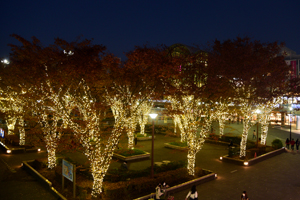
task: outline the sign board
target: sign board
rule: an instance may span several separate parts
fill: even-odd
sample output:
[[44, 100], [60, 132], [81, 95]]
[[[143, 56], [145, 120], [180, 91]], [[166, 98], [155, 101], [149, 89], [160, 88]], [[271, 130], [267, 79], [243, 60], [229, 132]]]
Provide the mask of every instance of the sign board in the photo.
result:
[[63, 159], [62, 166], [62, 172], [63, 176], [73, 182], [73, 178], [74, 176], [73, 171], [74, 173], [74, 168], [73, 164]]

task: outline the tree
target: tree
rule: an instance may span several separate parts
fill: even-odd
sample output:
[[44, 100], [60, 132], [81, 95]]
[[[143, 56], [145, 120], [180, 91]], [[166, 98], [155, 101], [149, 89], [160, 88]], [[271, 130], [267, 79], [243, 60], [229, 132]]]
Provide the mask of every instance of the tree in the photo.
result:
[[251, 39], [247, 37], [243, 38], [238, 37], [235, 39], [222, 42], [215, 40], [213, 44], [212, 49], [209, 55], [209, 67], [211, 67], [215, 70], [219, 77], [222, 77], [228, 84], [230, 90], [234, 89], [234, 94], [232, 98], [236, 105], [240, 105], [241, 114], [244, 119], [241, 146], [240, 157], [246, 156], [246, 147], [248, 132], [250, 128], [253, 124], [251, 122], [251, 117], [253, 110], [258, 104], [267, 102], [274, 97], [281, 96], [285, 85], [284, 81], [286, 76], [287, 67], [282, 56], [277, 56], [281, 46], [277, 42], [271, 43], [262, 43], [259, 41], [251, 41]]

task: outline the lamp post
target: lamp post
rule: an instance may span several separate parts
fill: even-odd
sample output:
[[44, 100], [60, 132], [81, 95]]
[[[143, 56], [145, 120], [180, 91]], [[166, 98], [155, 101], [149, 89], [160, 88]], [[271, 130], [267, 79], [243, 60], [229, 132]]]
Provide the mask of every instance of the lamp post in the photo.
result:
[[256, 136], [257, 142], [257, 147], [258, 145], [258, 136], [259, 130], [258, 132], [259, 127], [258, 129], [259, 125], [258, 115], [261, 111], [258, 109], [256, 110], [257, 116], [257, 138]]
[[289, 108], [290, 112], [289, 120], [290, 126], [290, 142], [291, 140], [291, 116], [293, 108], [291, 107]]
[[151, 156], [151, 178], [155, 177], [154, 176], [154, 170], [153, 166], [154, 168], [153, 162], [154, 164], [154, 120], [157, 116], [159, 114], [156, 114], [152, 113], [154, 114], [149, 114], [149, 115], [152, 119], [152, 141]]

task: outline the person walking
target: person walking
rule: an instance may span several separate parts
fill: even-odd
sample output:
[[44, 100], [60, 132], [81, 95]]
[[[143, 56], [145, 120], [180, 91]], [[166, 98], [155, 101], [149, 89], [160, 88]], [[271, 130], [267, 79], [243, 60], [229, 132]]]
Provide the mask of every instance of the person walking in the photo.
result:
[[253, 138], [251, 139], [256, 139], [257, 138], [255, 129], [253, 132]]
[[297, 137], [296, 143], [295, 141], [296, 147], [297, 153], [299, 149], [299, 143], [300, 143]]
[[198, 200], [198, 194], [196, 190], [196, 185], [193, 185], [191, 189], [187, 195], [185, 199], [186, 200], [190, 197], [190, 200]]
[[291, 150], [294, 151], [294, 148], [295, 142], [293, 138], [292, 139], [290, 143], [291, 145]]
[[247, 192], [245, 191], [244, 190], [241, 196], [241, 200], [249, 200], [248, 195], [247, 197]]
[[155, 189], [156, 191], [155, 199], [158, 200], [159, 200], [162, 195], [164, 194], [161, 189], [161, 183], [159, 183]]
[[290, 142], [288, 138], [287, 137], [285, 144], [286, 144], [286, 148], [289, 149], [289, 146]]

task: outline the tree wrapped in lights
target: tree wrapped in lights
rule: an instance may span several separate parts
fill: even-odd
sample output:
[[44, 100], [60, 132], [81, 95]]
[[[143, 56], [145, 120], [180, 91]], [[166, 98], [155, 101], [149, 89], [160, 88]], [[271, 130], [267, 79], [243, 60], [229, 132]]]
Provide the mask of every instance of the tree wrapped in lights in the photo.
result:
[[4, 92], [3, 90], [3, 95], [5, 92], [6, 96], [5, 97], [1, 99], [2, 103], [1, 112], [5, 113], [5, 116], [8, 129], [8, 135], [14, 135], [16, 124], [18, 125], [19, 133], [19, 145], [25, 145], [25, 139], [24, 118], [25, 112], [24, 108], [26, 105], [25, 97], [24, 99], [21, 92], [19, 95], [18, 91], [13, 91], [12, 87], [8, 87], [8, 89]]
[[128, 148], [133, 149], [134, 134], [137, 124], [139, 115], [146, 112], [144, 104], [145, 102], [149, 102], [149, 99], [155, 99], [163, 89], [163, 85], [161, 83], [161, 79], [167, 77], [167, 71], [171, 65], [167, 61], [166, 52], [164, 48], [159, 47], [155, 48], [150, 48], [145, 46], [143, 47], [137, 47], [132, 51], [126, 53], [127, 59], [126, 61], [121, 63], [119, 59], [117, 59], [112, 56], [108, 56], [104, 59], [104, 63], [106, 63], [109, 68], [109, 81], [106, 87], [106, 96], [107, 104], [109, 104], [114, 114], [115, 120], [122, 119], [126, 128], [128, 137]]
[[138, 117], [139, 122], [140, 126], [140, 134], [144, 135], [145, 137], [146, 135], [145, 130], [145, 126], [147, 123], [149, 114], [153, 106], [153, 101], [149, 101], [151, 100], [147, 101], [144, 101], [140, 107], [140, 113]]
[[225, 123], [227, 118], [229, 114], [229, 106], [228, 102], [220, 101], [219, 101], [214, 104], [214, 116], [217, 121], [218, 119], [219, 125], [219, 136], [222, 137], [224, 133]]
[[[84, 148], [84, 153], [87, 157], [90, 163], [90, 167], [93, 178], [92, 196], [95, 197], [102, 192], [103, 179], [107, 171], [115, 149], [119, 141], [120, 136], [121, 136], [124, 123], [122, 123], [122, 115], [115, 121], [113, 132], [107, 134], [100, 129], [102, 123], [102, 119], [105, 118], [103, 109], [106, 109], [96, 99], [92, 97], [91, 92], [89, 88], [84, 81], [81, 81], [76, 91], [72, 95], [71, 93], [61, 99], [54, 99], [58, 97], [55, 94], [51, 95], [57, 109], [68, 106], [71, 103], [79, 112], [79, 116], [80, 120], [76, 120], [70, 116], [66, 111], [64, 114], [62, 119], [68, 121], [68, 126], [72, 129]], [[67, 102], [65, 98], [69, 98]]]
[[113, 98], [109, 96], [109, 92], [107, 92], [107, 101], [109, 105], [110, 105], [116, 121], [121, 119], [124, 120], [124, 125], [127, 131], [128, 141], [128, 149], [133, 149], [134, 139], [134, 134], [137, 124], [137, 118], [139, 111], [139, 99], [136, 99], [134, 95], [133, 97], [130, 90], [128, 86], [115, 86], [118, 88], [117, 90], [121, 95], [114, 96]]
[[257, 107], [259, 110], [260, 111], [259, 114], [258, 122], [261, 123], [261, 145], [266, 145], [266, 141], [268, 132], [268, 128], [270, 123], [270, 117], [272, 112], [276, 106], [280, 103], [281, 99], [282, 98], [275, 98], [269, 101], [264, 104], [261, 104]]
[[[166, 98], [170, 101], [170, 105], [167, 105], [168, 113], [176, 122], [181, 132], [181, 142], [186, 141], [188, 146], [188, 156], [187, 154], [188, 163], [187, 170], [190, 175], [194, 175], [195, 171], [195, 163], [196, 155], [201, 149], [204, 143], [206, 135], [211, 123], [210, 109], [211, 109], [207, 96], [204, 90], [207, 83], [206, 80], [207, 75], [205, 72], [207, 68], [206, 57], [205, 52], [200, 51], [194, 54], [189, 51], [186, 47], [180, 45], [178, 46], [174, 46], [170, 48], [170, 59], [177, 60], [179, 68], [172, 74], [171, 78], [167, 80], [163, 80], [166, 90]], [[200, 133], [197, 132], [200, 127], [201, 129]]]
[[281, 96], [285, 86], [284, 80], [288, 69], [283, 57], [278, 55], [279, 52], [282, 45], [278, 45], [277, 42], [271, 43], [262, 43], [259, 41], [252, 41], [249, 37], [241, 38], [237, 37], [236, 39], [222, 42], [215, 40], [209, 55], [209, 66], [215, 70], [216, 77], [223, 79], [226, 86], [229, 90], [234, 92], [228, 95], [240, 110], [241, 115], [244, 119], [241, 146], [240, 157], [246, 156], [246, 148], [248, 132], [253, 123], [251, 123], [251, 117], [253, 113], [253, 110], [258, 104], [267, 102], [274, 97]]
[[[195, 163], [196, 155], [201, 149], [204, 143], [207, 132], [206, 126], [209, 126], [210, 122], [209, 112], [208, 105], [202, 104], [202, 99], [195, 99], [194, 95], [182, 95], [180, 99], [173, 96], [168, 96], [168, 100], [171, 102], [171, 106], [168, 106], [169, 113], [177, 113], [172, 116], [177, 116], [177, 122], [181, 131], [181, 140], [182, 142], [186, 141], [188, 146], [188, 154], [187, 156], [188, 160], [188, 164], [187, 168], [190, 175], [194, 175]], [[197, 132], [200, 127], [201, 127], [201, 130], [198, 136]]]

